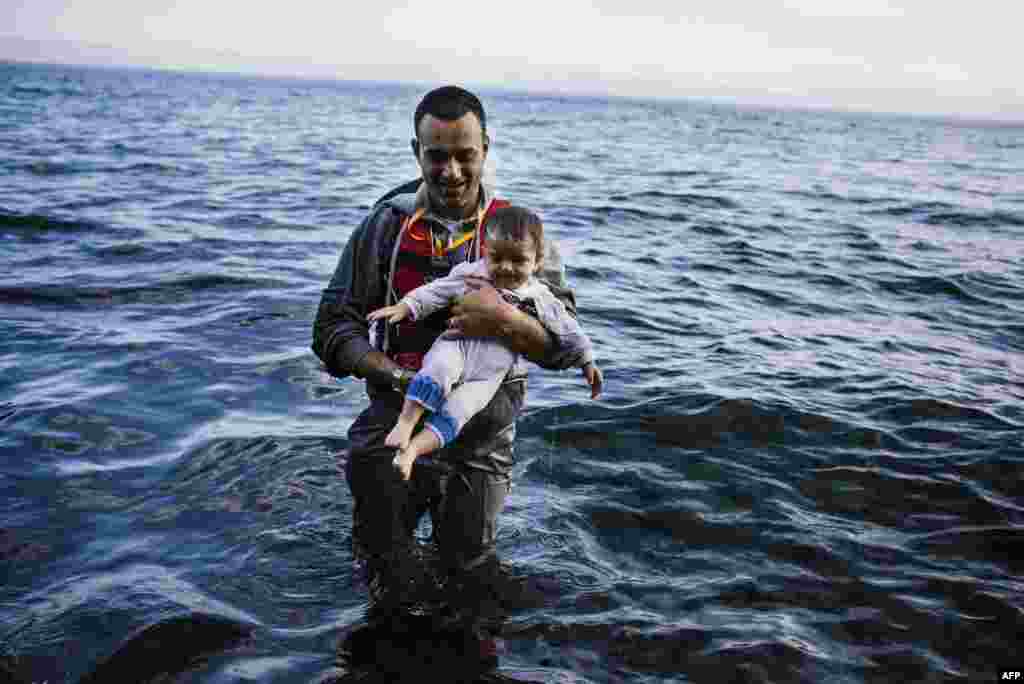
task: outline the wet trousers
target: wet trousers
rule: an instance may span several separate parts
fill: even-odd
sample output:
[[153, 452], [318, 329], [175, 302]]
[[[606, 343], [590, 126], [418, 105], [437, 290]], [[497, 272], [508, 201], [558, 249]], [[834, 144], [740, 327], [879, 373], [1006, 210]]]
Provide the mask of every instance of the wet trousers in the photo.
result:
[[444, 563], [453, 570], [472, 566], [493, 555], [497, 529], [497, 516], [503, 507], [511, 482], [507, 472], [491, 472], [457, 462], [449, 463], [439, 459], [418, 459], [409, 481], [403, 481], [392, 463], [396, 450], [383, 444], [401, 412], [403, 397], [398, 392], [382, 391], [374, 395], [369, 406], [354, 422], [349, 431], [350, 448], [346, 465], [346, 477], [354, 499], [353, 536], [357, 555], [367, 560], [370, 572], [405, 575], [413, 552], [415, 528], [424, 513], [430, 512], [434, 538]]

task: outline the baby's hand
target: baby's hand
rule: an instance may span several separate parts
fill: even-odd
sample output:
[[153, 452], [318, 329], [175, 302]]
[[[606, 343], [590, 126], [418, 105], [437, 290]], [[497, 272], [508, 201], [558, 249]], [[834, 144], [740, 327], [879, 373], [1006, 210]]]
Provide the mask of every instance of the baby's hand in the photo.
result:
[[395, 305], [383, 307], [367, 314], [367, 321], [373, 321], [384, 318], [390, 323], [396, 323], [406, 318], [411, 314], [411, 310], [409, 306], [402, 301]]
[[591, 395], [592, 399], [596, 399], [601, 393], [603, 386], [603, 373], [595, 363], [591, 362], [582, 367], [582, 372], [591, 388]]

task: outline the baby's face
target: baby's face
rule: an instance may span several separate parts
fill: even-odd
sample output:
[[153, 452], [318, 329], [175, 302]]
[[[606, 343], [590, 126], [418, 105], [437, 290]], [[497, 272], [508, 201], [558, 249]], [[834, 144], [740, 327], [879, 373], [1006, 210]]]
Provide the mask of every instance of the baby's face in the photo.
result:
[[536, 255], [537, 251], [532, 237], [528, 235], [524, 240], [518, 241], [501, 239], [487, 241], [487, 250], [488, 272], [492, 283], [495, 287], [507, 289], [515, 289], [524, 285], [535, 272], [538, 266]]

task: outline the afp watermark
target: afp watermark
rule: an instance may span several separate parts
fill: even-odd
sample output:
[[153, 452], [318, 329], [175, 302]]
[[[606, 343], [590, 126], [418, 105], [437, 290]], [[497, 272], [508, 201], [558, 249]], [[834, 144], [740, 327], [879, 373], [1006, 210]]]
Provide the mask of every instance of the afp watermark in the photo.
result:
[[1024, 671], [1020, 670], [1012, 670], [1009, 669], [1000, 671], [998, 682], [1017, 682], [1024, 683]]

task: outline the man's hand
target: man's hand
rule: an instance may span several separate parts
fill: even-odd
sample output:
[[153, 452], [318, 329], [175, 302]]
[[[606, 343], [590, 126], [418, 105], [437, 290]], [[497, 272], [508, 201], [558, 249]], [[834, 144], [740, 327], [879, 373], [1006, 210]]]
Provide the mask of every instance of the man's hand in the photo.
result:
[[501, 337], [518, 310], [503, 299], [496, 289], [485, 279], [477, 277], [466, 277], [465, 282], [469, 291], [454, 304], [449, 322], [449, 328], [461, 335], [467, 337], [490, 338]]
[[591, 395], [592, 399], [596, 399], [601, 393], [603, 386], [603, 374], [596, 364], [592, 362], [583, 366], [582, 371], [587, 381], [591, 388]]

